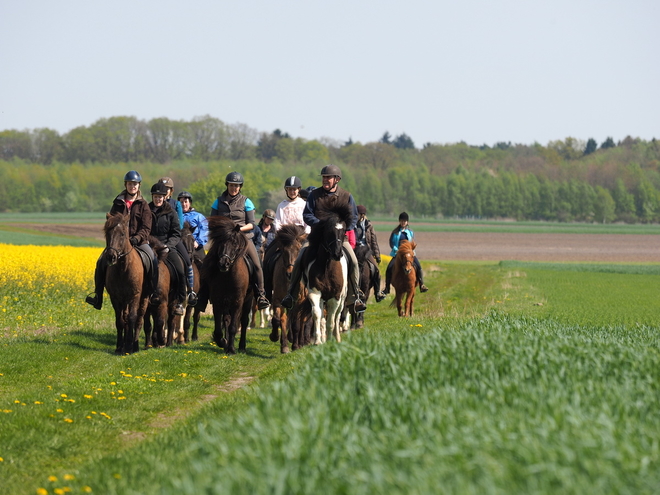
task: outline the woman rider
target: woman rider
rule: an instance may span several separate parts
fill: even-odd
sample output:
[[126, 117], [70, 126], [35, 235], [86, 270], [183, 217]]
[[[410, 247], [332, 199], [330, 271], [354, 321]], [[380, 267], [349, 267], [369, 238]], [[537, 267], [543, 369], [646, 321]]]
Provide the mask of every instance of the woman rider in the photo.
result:
[[[389, 243], [392, 250], [390, 254], [392, 258], [390, 261], [386, 270], [386, 286], [383, 292], [385, 294], [389, 294], [390, 292], [391, 279], [393, 267], [393, 262], [398, 250], [400, 242], [404, 240], [412, 241], [414, 237], [413, 231], [408, 226], [409, 216], [405, 211], [399, 214], [399, 225], [390, 233]], [[420, 292], [425, 292], [429, 289], [423, 284], [423, 274], [420, 262], [415, 255], [414, 257], [413, 263], [415, 267], [417, 279], [417, 283], [420, 287]]]
[[177, 200], [181, 203], [183, 211], [184, 221], [187, 221], [191, 228], [193, 228], [194, 248], [193, 256], [201, 260], [205, 259], [206, 254], [203, 247], [208, 243], [208, 224], [205, 216], [192, 207], [193, 197], [188, 191], [183, 191], [178, 194]]
[[[182, 303], [186, 297], [186, 279], [184, 275], [184, 263], [176, 247], [181, 241], [181, 231], [179, 227], [179, 222], [177, 214], [170, 204], [165, 200], [168, 192], [165, 184], [159, 181], [151, 187], [152, 200], [149, 204], [153, 217], [151, 234], [165, 245], [168, 251], [168, 258], [175, 268], [177, 272], [177, 277], [179, 282], [176, 301], [174, 307], [174, 314], [181, 315], [185, 313]], [[158, 298], [153, 298], [152, 304], [159, 303]]]
[[[188, 305], [195, 306], [197, 302], [197, 296], [193, 289], [194, 287], [194, 273], [192, 267], [192, 262], [184, 244], [181, 241], [176, 247], [177, 250], [183, 261], [186, 272], [186, 278], [188, 293]], [[182, 203], [172, 197], [174, 189], [174, 181], [169, 177], [163, 177], [158, 180], [158, 182], [166, 185], [167, 193], [165, 200], [174, 210], [178, 219], [180, 231], [183, 229], [184, 221], [184, 215]]]
[[[141, 250], [149, 254], [152, 260], [152, 273], [150, 293], [154, 292], [158, 285], [158, 278], [157, 259], [148, 243], [148, 239], [152, 225], [152, 219], [147, 202], [142, 197], [140, 192], [141, 176], [137, 171], [131, 170], [125, 174], [124, 179], [125, 188], [113, 201], [109, 214], [129, 214], [129, 233], [131, 246], [140, 246]], [[103, 252], [97, 261], [94, 278], [95, 282], [95, 292], [86, 297], [86, 302], [99, 311], [102, 307], [107, 265]]]
[[253, 242], [252, 241], [252, 231], [255, 224], [255, 207], [251, 200], [245, 196], [241, 194], [241, 189], [244, 183], [244, 177], [239, 173], [235, 171], [227, 174], [225, 184], [227, 188], [215, 201], [212, 206], [211, 212], [211, 216], [221, 215], [230, 218], [236, 225], [240, 226], [240, 231], [244, 233], [249, 240], [248, 244], [247, 252], [253, 264], [256, 278], [257, 304], [258, 309], [265, 309], [271, 305], [265, 295], [264, 289], [263, 274], [262, 267]]

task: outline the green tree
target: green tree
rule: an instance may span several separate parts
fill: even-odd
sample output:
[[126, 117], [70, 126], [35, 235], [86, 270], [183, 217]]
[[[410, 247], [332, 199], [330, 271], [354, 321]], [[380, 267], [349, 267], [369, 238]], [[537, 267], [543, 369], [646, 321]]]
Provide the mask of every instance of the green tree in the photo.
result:
[[616, 147], [616, 145], [612, 137], [607, 137], [605, 141], [602, 143], [601, 144], [600, 148], [603, 149], [607, 149]]
[[397, 149], [414, 149], [415, 147], [413, 140], [409, 136], [403, 133], [396, 137], [392, 143]]
[[610, 223], [616, 218], [615, 207], [616, 209], [616, 204], [609, 191], [599, 186], [595, 186], [595, 191], [596, 197], [594, 203], [594, 221], [601, 223]]
[[380, 139], [379, 142], [385, 144], [391, 144], [391, 136], [389, 132], [387, 131], [386, 130]]
[[596, 151], [598, 146], [596, 141], [592, 138], [589, 138], [586, 145], [584, 152], [585, 156], [590, 154]]

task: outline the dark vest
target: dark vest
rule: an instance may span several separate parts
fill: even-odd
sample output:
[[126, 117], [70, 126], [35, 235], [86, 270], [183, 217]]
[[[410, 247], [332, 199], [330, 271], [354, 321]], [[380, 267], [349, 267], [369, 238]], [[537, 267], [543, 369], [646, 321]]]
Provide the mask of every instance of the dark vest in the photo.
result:
[[[248, 198], [240, 193], [232, 198], [227, 194], [223, 194], [217, 198], [218, 211], [218, 215], [228, 217], [233, 221], [235, 225], [242, 227], [246, 224], [245, 219], [246, 215], [245, 210], [245, 203]], [[254, 236], [251, 231], [244, 233], [249, 240]]]

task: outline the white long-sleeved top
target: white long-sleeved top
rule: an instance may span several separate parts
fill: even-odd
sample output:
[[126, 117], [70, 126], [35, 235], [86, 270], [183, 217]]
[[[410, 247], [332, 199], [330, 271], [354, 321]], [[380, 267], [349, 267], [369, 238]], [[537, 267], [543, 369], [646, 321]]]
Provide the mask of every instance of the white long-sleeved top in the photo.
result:
[[298, 197], [293, 200], [286, 199], [277, 206], [274, 224], [275, 231], [278, 231], [283, 225], [290, 224], [299, 225], [305, 227], [305, 231], [309, 234], [311, 230], [310, 226], [303, 221], [303, 213], [306, 203], [304, 199]]

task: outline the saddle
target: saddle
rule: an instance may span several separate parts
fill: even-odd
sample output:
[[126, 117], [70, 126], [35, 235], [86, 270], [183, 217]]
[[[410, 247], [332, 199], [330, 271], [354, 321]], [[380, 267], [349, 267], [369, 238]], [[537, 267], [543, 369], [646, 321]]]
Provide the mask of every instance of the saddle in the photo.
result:
[[136, 246], [136, 250], [140, 256], [146, 275], [149, 276], [152, 274], [152, 259], [150, 254], [143, 250], [141, 246]]

